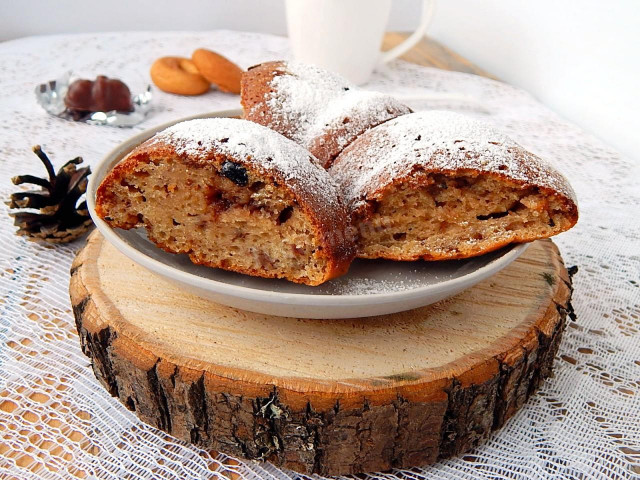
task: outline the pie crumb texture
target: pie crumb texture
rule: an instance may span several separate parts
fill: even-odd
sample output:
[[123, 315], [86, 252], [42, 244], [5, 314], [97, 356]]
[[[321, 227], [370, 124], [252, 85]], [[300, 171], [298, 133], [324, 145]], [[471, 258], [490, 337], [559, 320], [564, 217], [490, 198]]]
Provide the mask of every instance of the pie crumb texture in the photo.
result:
[[133, 151], [110, 172], [98, 189], [96, 205], [97, 214], [113, 227], [128, 229], [144, 225], [152, 242], [170, 253], [187, 253], [194, 263], [270, 278], [284, 278], [294, 282], [316, 285], [346, 272], [355, 252], [349, 235], [347, 210], [339, 198], [336, 187], [329, 175], [306, 150], [269, 129], [244, 120], [215, 118], [189, 121], [177, 124], [159, 133]]

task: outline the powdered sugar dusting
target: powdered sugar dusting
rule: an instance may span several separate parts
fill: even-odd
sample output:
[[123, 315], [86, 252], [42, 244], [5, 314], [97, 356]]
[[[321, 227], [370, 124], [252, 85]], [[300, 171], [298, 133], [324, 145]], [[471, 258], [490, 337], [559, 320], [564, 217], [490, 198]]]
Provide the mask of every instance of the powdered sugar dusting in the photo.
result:
[[301, 81], [314, 86], [319, 90], [326, 91], [343, 91], [345, 88], [352, 89], [356, 88], [355, 85], [343, 77], [334, 72], [326, 70], [311, 64], [293, 61], [282, 62], [282, 70], [297, 78]]
[[395, 292], [409, 291], [424, 286], [417, 276], [413, 276], [401, 273], [396, 272], [389, 274], [385, 279], [375, 278], [349, 277], [339, 281], [334, 281], [332, 286], [334, 295], [359, 295], [386, 294]]
[[[294, 62], [283, 62], [276, 67], [276, 73], [270, 82], [273, 92], [265, 101], [271, 113], [271, 127], [279, 131], [289, 131], [289, 138], [305, 146], [306, 133], [314, 123], [319, 112], [334, 98], [355, 87], [344, 79], [333, 73], [325, 71], [312, 65]], [[255, 105], [254, 109], [258, 109], [259, 105]]]
[[341, 149], [354, 140], [357, 135], [370, 128], [399, 115], [409, 113], [409, 109], [391, 97], [381, 93], [362, 90], [353, 90], [333, 99], [321, 109], [315, 120], [306, 133], [304, 142], [309, 145], [313, 143], [315, 139], [320, 137], [328, 132], [334, 132], [334, 139]]
[[443, 111], [424, 111], [395, 118], [369, 131], [360, 137], [337, 158], [330, 172], [342, 187], [348, 203], [356, 206], [365, 199], [367, 192], [374, 191], [397, 179], [408, 176], [417, 166], [427, 171], [468, 169], [481, 172], [501, 174], [513, 179], [557, 191], [575, 202], [575, 195], [568, 182], [563, 176], [540, 158], [526, 151], [505, 135], [483, 122], [455, 113]]
[[238, 119], [224, 118], [211, 118], [186, 121], [172, 126], [154, 136], [152, 142], [169, 144], [175, 148], [177, 154], [189, 156], [194, 161], [204, 161], [215, 153], [220, 153], [239, 160], [249, 162], [315, 196], [326, 204], [337, 204], [337, 190], [333, 180], [312, 155], [299, 145], [270, 129], [253, 122]]
[[361, 90], [341, 77], [313, 66], [294, 62], [283, 63], [279, 69], [283, 74], [274, 76], [270, 83], [273, 92], [266, 102], [271, 112], [275, 128], [286, 126], [290, 131], [290, 137], [299, 144], [309, 148], [315, 139], [329, 132], [340, 130], [338, 141], [341, 146], [346, 145], [367, 128], [381, 123], [402, 113], [408, 113], [410, 109], [386, 94]]

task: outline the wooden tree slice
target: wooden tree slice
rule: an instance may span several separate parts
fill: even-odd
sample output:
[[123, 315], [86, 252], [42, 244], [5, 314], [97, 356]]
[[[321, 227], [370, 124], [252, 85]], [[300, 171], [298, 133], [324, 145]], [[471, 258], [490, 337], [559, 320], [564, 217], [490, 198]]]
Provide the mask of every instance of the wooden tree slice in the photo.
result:
[[115, 250], [95, 231], [74, 262], [69, 290], [84, 354], [90, 356], [95, 374], [105, 387], [143, 420], [179, 438], [207, 448], [250, 459], [260, 459], [304, 473], [336, 475], [428, 464], [470, 449], [515, 413], [550, 372], [570, 306], [571, 282], [556, 247], [550, 240], [534, 242], [520, 259], [496, 275], [448, 301], [404, 313], [362, 319], [320, 320], [271, 317], [225, 307], [192, 295], [141, 268]]

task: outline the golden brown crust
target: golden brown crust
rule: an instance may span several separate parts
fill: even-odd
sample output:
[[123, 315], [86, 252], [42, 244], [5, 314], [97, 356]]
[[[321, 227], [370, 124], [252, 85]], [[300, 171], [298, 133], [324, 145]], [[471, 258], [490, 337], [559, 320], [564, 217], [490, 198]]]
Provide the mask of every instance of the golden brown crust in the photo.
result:
[[299, 126], [295, 124], [285, 124], [276, 121], [274, 114], [271, 109], [267, 104], [267, 100], [275, 91], [271, 84], [272, 80], [277, 76], [286, 74], [283, 61], [270, 61], [250, 67], [241, 77], [241, 103], [243, 110], [243, 118], [260, 124], [269, 127], [288, 138], [292, 138], [298, 130]]
[[[295, 176], [288, 176], [277, 168], [271, 168], [258, 158], [232, 156], [214, 149], [204, 155], [190, 155], [181, 151], [175, 143], [163, 141], [156, 136], [136, 148], [109, 172], [98, 188], [96, 195], [96, 213], [113, 227], [128, 229], [138, 225], [139, 219], [134, 215], [126, 222], [117, 222], [109, 218], [109, 207], [119, 200], [113, 195], [113, 187], [132, 174], [140, 164], [166, 158], [173, 158], [189, 167], [209, 166], [218, 171], [226, 160], [243, 165], [247, 170], [267, 179], [290, 192], [299, 207], [314, 226], [321, 250], [318, 255], [326, 260], [327, 264], [323, 279], [303, 279], [299, 282], [316, 285], [346, 273], [355, 255], [354, 237], [350, 227], [350, 219], [345, 204], [337, 197], [337, 190], [327, 190], [336, 198], [327, 198], [317, 193], [316, 186]], [[276, 276], [265, 270], [244, 269], [232, 264], [212, 264], [198, 257], [197, 253], [189, 256], [194, 263], [225, 269], [256, 276], [271, 278]], [[158, 240], [150, 237], [159, 247], [174, 254], [169, 246]], [[331, 178], [326, 174], [326, 182], [332, 186]], [[318, 172], [325, 173], [320, 167], [313, 166]], [[248, 123], [240, 120], [227, 120], [227, 121]], [[278, 135], [265, 129], [271, 135]], [[257, 143], [262, 140], [256, 137]]]
[[200, 95], [206, 93], [210, 88], [210, 83], [199, 73], [197, 68], [193, 62], [189, 59], [180, 57], [163, 57], [158, 59], [152, 64], [150, 72], [152, 80], [157, 87], [166, 92], [182, 95]]
[[[339, 153], [356, 138], [367, 130], [394, 118], [412, 112], [409, 108], [391, 97], [381, 94], [361, 90], [344, 79], [310, 66], [279, 61], [264, 63], [250, 68], [242, 77], [241, 100], [245, 118], [275, 130], [303, 146], [319, 159], [324, 168], [329, 168]], [[277, 78], [285, 76], [292, 81], [279, 82]]]
[[389, 102], [387, 105], [381, 106], [380, 112], [376, 112], [376, 114], [366, 115], [358, 121], [356, 117], [365, 112], [358, 112], [359, 107], [349, 108], [345, 109], [343, 119], [339, 124], [337, 128], [325, 131], [321, 134], [310, 139], [308, 146], [309, 151], [316, 157], [321, 160], [323, 167], [329, 169], [339, 154], [359, 136], [369, 129], [373, 128], [387, 121], [397, 117], [412, 112], [409, 108], [399, 103], [393, 102]]
[[202, 76], [215, 85], [222, 91], [236, 94], [240, 94], [240, 83], [243, 70], [237, 65], [221, 55], [215, 52], [202, 48], [194, 51], [192, 55], [192, 60]]

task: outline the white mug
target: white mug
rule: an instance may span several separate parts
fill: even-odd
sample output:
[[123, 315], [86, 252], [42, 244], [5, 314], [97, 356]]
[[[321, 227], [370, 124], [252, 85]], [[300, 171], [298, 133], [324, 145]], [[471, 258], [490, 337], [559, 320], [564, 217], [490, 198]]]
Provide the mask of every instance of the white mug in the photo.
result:
[[403, 54], [420, 41], [425, 34], [433, 13], [433, 1], [423, 0], [421, 21], [416, 31], [403, 42], [389, 51], [381, 53], [380, 48], [391, 8], [391, 0], [286, 0], [286, 7], [288, 32], [295, 60], [316, 65], [340, 74], [356, 84], [362, 84], [368, 80], [376, 65], [387, 62]]

